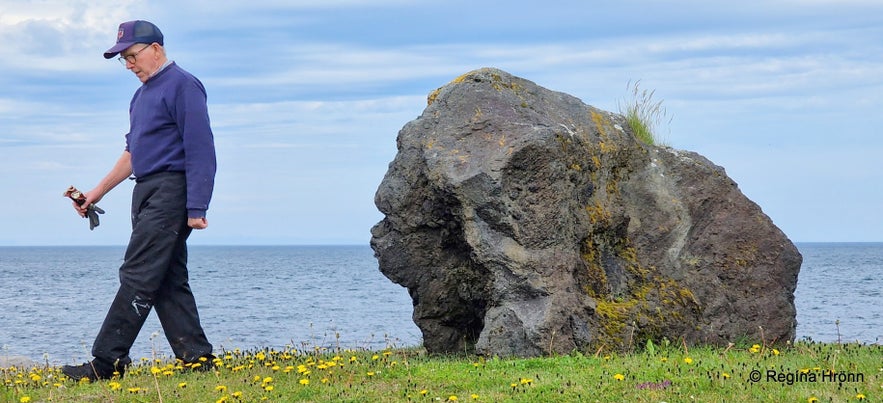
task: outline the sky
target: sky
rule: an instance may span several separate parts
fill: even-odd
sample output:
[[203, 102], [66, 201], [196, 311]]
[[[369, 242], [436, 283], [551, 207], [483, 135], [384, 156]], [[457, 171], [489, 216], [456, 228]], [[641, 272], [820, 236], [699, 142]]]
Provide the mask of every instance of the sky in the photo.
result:
[[70, 184], [89, 191], [110, 169], [123, 151], [129, 100], [141, 82], [115, 60], [105, 60], [101, 54], [115, 43], [118, 23], [138, 18], [154, 22], [164, 33], [168, 56], [200, 79], [206, 86], [218, 158], [216, 187], [208, 214], [209, 228], [191, 235], [191, 245], [368, 244], [371, 227], [383, 218], [374, 205], [373, 196], [395, 154], [397, 132], [426, 108], [426, 95], [464, 73], [482, 67], [498, 68], [553, 90], [568, 93], [595, 107], [615, 112], [630, 97], [629, 84], [637, 81], [663, 103], [669, 119], [657, 128], [666, 145], [700, 153], [722, 167], [739, 186], [795, 242], [883, 242], [883, 169], [879, 169], [883, 140], [883, 0], [610, 1], [567, 1], [263, 0], [240, 1], [4, 0], [0, 5], [0, 198], [6, 231], [0, 232], [0, 245], [124, 245], [128, 240], [132, 181], [124, 181], [98, 204], [107, 211], [93, 232], [61, 195]]

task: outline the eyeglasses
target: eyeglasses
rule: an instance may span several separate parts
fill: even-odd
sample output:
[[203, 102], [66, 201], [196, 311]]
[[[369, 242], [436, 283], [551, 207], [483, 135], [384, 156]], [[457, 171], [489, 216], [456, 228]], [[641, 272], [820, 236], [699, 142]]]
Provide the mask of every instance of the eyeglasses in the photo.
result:
[[127, 62], [130, 63], [134, 64], [136, 61], [136, 56], [142, 52], [144, 50], [150, 47], [153, 44], [151, 44], [146, 45], [146, 46], [134, 53], [129, 55], [123, 56], [122, 55], [117, 58], [122, 65], [125, 66], [127, 65]]

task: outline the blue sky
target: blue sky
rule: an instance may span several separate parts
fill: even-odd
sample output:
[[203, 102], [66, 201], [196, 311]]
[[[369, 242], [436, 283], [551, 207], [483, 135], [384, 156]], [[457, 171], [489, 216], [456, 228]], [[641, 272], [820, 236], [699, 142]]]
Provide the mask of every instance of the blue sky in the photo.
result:
[[793, 241], [883, 241], [883, 169], [878, 168], [883, 145], [883, 1], [817, 0], [715, 2], [685, 1], [601, 1], [505, 2], [373, 0], [138, 1], [11, 0], [0, 6], [0, 188], [6, 193], [0, 200], [5, 216], [0, 245], [125, 245], [129, 231], [128, 213], [132, 182], [123, 183], [99, 204], [108, 212], [93, 232], [60, 195], [69, 184], [88, 191], [111, 167], [124, 148], [128, 101], [140, 82], [114, 60], [105, 60], [101, 54], [114, 43], [119, 22], [147, 18], [164, 30], [168, 55], [201, 79], [207, 88], [219, 162], [215, 194], [208, 216], [210, 227], [191, 236], [191, 244], [366, 244], [370, 237], [369, 228], [383, 217], [373, 205], [373, 195], [396, 151], [394, 142], [399, 129], [422, 112], [427, 94], [465, 72], [482, 67], [494, 67], [579, 98], [588, 104], [614, 112], [629, 95], [628, 84], [637, 80], [664, 103], [672, 122], [661, 127], [662, 137], [675, 148], [697, 151], [722, 167]]

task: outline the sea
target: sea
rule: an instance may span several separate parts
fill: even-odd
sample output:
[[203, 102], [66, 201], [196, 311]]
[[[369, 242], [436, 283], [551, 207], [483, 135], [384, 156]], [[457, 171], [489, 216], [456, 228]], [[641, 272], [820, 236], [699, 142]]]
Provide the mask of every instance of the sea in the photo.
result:
[[[190, 278], [204, 329], [217, 351], [227, 350], [345, 348], [380, 350], [385, 348], [419, 346], [423, 336], [412, 320], [412, 302], [406, 289], [382, 276], [370, 246], [194, 246], [189, 246]], [[124, 252], [123, 246], [87, 247], [15, 247], [0, 247], [0, 357], [24, 357], [52, 365], [89, 361], [91, 345], [118, 286], [118, 272]], [[883, 343], [883, 243], [797, 243], [804, 258], [795, 295], [798, 340], [840, 342]], [[152, 312], [131, 351], [132, 359], [172, 357], [157, 317]]]

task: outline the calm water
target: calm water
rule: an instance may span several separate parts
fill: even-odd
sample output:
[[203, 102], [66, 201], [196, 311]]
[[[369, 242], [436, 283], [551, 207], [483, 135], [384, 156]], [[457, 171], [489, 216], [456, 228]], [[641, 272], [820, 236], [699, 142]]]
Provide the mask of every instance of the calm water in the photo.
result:
[[[421, 343], [421, 333], [411, 320], [412, 306], [406, 290], [382, 276], [369, 246], [323, 246], [313, 247], [191, 246], [190, 251], [191, 286], [195, 292], [205, 330], [217, 349], [297, 346], [332, 346], [377, 348], [416, 345]], [[58, 363], [82, 362], [90, 358], [89, 349], [118, 285], [117, 272], [124, 251], [123, 247], [0, 247], [0, 354]], [[883, 342], [883, 281], [880, 276], [883, 263], [883, 244], [797, 244], [805, 258], [796, 295], [798, 314], [798, 339], [809, 338], [818, 341], [860, 341], [868, 343]], [[134, 358], [171, 354], [156, 317], [152, 313], [132, 350]]]
[[[406, 290], [383, 277], [369, 246], [265, 247], [190, 246], [190, 282], [199, 306], [203, 327], [216, 349], [300, 346], [331, 346], [381, 348], [388, 346], [419, 345], [422, 334], [411, 319], [412, 305]], [[91, 358], [91, 345], [118, 286], [117, 269], [122, 261], [124, 247], [0, 247], [0, 344], [4, 349], [0, 354], [26, 356], [42, 361], [45, 353], [53, 363], [81, 362]], [[152, 312], [131, 351], [132, 358], [151, 357], [152, 351], [169, 357], [171, 353], [156, 316]]]

